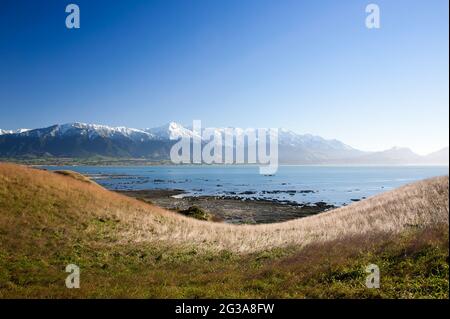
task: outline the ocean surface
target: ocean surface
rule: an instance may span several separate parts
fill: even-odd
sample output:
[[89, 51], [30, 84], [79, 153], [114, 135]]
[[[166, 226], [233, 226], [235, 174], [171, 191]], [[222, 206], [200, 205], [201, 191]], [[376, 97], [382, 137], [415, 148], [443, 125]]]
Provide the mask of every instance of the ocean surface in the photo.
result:
[[272, 176], [264, 176], [259, 174], [258, 167], [254, 166], [140, 166], [133, 167], [127, 166], [114, 167], [89, 166], [46, 166], [41, 168], [52, 170], [72, 170], [89, 176], [104, 187], [113, 190], [173, 189], [179, 189], [185, 192], [184, 196], [197, 196], [206, 195], [275, 200], [287, 202], [307, 203], [324, 202], [338, 206], [375, 195], [421, 179], [449, 174], [449, 166], [359, 166], [355, 167], [341, 166], [280, 166], [276, 175]]

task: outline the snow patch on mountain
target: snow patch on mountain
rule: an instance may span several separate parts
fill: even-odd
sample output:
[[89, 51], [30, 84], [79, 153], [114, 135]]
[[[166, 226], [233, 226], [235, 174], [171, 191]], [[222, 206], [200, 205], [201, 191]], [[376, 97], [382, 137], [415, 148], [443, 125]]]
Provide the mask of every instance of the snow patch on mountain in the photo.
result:
[[335, 139], [328, 140], [316, 135], [308, 134], [298, 134], [290, 130], [285, 129], [281, 128], [279, 131], [279, 144], [283, 144], [288, 145], [293, 147], [300, 146], [316, 148], [334, 150], [346, 150], [351, 151], [356, 150], [350, 146], [343, 143]]
[[86, 136], [90, 139], [93, 139], [97, 137], [110, 138], [114, 139], [117, 138], [126, 138], [137, 141], [141, 141], [150, 140], [156, 138], [151, 134], [141, 130], [124, 127], [112, 127], [104, 125], [90, 124], [76, 122], [72, 123], [68, 123], [60, 125], [56, 125], [46, 128], [25, 131], [23, 135], [40, 137], [45, 136], [59, 137], [74, 136]]
[[21, 129], [13, 130], [4, 130], [0, 129], [0, 135], [9, 134], [20, 134], [31, 130], [29, 129], [19, 128]]
[[124, 127], [112, 127], [104, 125], [90, 124], [81, 123], [75, 122], [77, 123], [70, 123], [62, 125], [57, 127], [56, 131], [63, 135], [68, 134], [76, 134], [78, 133], [83, 134], [87, 134], [91, 138], [98, 136], [105, 137], [114, 137], [121, 136], [131, 138], [140, 138], [144, 137], [148, 138], [152, 138], [153, 136], [147, 132], [137, 129], [130, 128]]
[[162, 126], [154, 128], [148, 128], [144, 130], [144, 131], [153, 135], [160, 139], [176, 140], [182, 138], [200, 137], [199, 135], [181, 125], [181, 124], [174, 122], [170, 122]]

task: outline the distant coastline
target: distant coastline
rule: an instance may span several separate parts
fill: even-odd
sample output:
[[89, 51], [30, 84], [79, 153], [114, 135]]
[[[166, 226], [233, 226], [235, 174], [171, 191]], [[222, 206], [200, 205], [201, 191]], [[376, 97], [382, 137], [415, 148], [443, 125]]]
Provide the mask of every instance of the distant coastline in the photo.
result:
[[[254, 164], [203, 164], [175, 164], [168, 160], [160, 160], [160, 161], [142, 158], [122, 158], [94, 157], [80, 158], [48, 157], [22, 158], [0, 157], [0, 162], [12, 163], [33, 166], [183, 166], [187, 167], [192, 166], [198, 167], [199, 166], [237, 166], [258, 166]], [[336, 167], [374, 167], [397, 166], [423, 166], [448, 167], [449, 163], [439, 163], [435, 164], [419, 163], [392, 164], [392, 163], [369, 164], [359, 163], [361, 164], [347, 163], [349, 164], [341, 163], [304, 163], [295, 164], [289, 163], [280, 163], [279, 166], [313, 166]]]

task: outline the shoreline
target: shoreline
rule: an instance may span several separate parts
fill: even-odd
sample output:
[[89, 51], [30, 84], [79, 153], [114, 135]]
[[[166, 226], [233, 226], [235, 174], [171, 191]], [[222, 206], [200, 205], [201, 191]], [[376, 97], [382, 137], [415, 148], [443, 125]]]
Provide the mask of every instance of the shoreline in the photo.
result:
[[179, 196], [187, 193], [179, 189], [149, 189], [147, 190], [117, 190], [115, 192], [150, 203], [169, 210], [176, 211], [185, 210], [195, 206], [200, 208], [212, 216], [217, 220], [232, 224], [264, 224], [281, 222], [300, 218], [310, 216], [324, 212], [338, 207], [322, 202], [301, 204], [291, 201], [284, 201], [272, 199], [245, 198], [237, 196], [209, 196], [205, 195], [197, 196]]
[[[198, 164], [192, 163], [180, 164], [176, 164], [167, 159], [131, 158], [110, 157], [112, 158], [92, 157], [80, 158], [60, 157], [38, 158], [16, 157], [0, 157], [0, 162], [19, 164], [38, 167], [53, 166], [78, 166], [82, 167], [86, 166], [103, 167], [149, 167], [160, 166], [164, 167], [168, 166], [181, 167], [251, 167], [259, 168], [260, 164], [251, 164], [247, 163], [239, 164]], [[277, 165], [280, 167], [366, 167], [449, 167], [449, 163], [444, 162], [440, 163], [388, 163], [366, 163], [318, 162], [300, 162], [296, 163], [286, 162], [282, 162]]]

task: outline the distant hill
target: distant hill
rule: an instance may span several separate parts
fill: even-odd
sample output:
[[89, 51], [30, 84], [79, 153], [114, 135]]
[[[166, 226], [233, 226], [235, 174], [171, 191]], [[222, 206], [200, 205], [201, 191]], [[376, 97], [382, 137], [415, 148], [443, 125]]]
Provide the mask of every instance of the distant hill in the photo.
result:
[[447, 147], [435, 152], [434, 152], [426, 156], [426, 161], [432, 164], [448, 164], [449, 162], [449, 148]]
[[367, 164], [373, 164], [373, 165], [389, 163], [390, 164], [409, 164], [426, 163], [426, 158], [415, 153], [411, 150], [407, 148], [393, 147], [391, 149], [379, 152], [375, 152], [367, 153], [352, 160], [356, 163]]
[[[170, 150], [180, 137], [194, 137], [196, 133], [176, 122], [172, 122], [156, 128], [138, 129], [91, 124], [77, 123], [71, 123], [29, 130], [23, 129], [12, 131], [0, 130], [0, 158], [54, 157], [83, 158], [97, 156], [101, 156], [117, 158], [143, 158], [156, 161], [169, 160]], [[379, 152], [364, 152], [335, 139], [325, 139], [321, 137], [308, 134], [301, 135], [287, 129], [279, 129], [279, 162], [283, 164], [384, 164], [449, 164], [448, 148], [439, 151], [425, 156], [421, 156], [406, 148], [394, 148]], [[219, 129], [219, 133], [226, 133]]]

